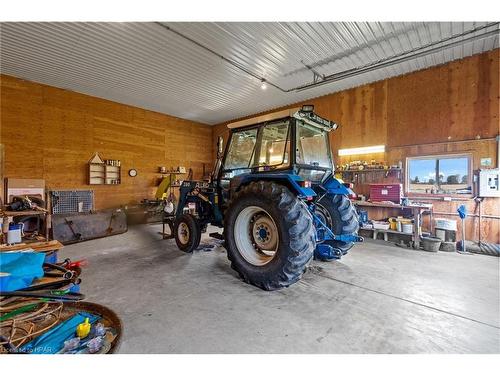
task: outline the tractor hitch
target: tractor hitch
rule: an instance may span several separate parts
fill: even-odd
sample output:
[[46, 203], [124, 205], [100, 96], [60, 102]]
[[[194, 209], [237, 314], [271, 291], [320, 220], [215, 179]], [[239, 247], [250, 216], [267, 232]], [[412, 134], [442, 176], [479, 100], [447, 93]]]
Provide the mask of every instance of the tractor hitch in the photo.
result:
[[314, 253], [314, 259], [315, 259], [323, 261], [328, 261], [337, 260], [341, 258], [343, 254], [342, 253], [339, 249], [335, 249], [331, 246], [327, 244], [317, 244]]
[[314, 253], [314, 258], [324, 261], [329, 261], [339, 259], [348, 251], [344, 252], [340, 250], [332, 247], [331, 245], [324, 243], [324, 241], [331, 240], [346, 242], [363, 242], [364, 238], [355, 233], [343, 234], [334, 234], [330, 228], [314, 213], [315, 208], [314, 205], [310, 205], [310, 209], [316, 229], [316, 234], [317, 244]]

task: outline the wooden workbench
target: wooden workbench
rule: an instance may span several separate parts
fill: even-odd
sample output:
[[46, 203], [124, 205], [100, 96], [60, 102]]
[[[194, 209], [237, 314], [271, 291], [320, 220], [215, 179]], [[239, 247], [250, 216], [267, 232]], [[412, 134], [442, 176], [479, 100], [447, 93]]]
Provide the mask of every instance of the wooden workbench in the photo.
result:
[[51, 216], [50, 212], [44, 209], [38, 210], [13, 211], [0, 210], [0, 215], [3, 219], [3, 227], [2, 225], [3, 239], [4, 243], [8, 242], [7, 241], [7, 233], [9, 229], [9, 217], [30, 216], [45, 216], [45, 240], [49, 242], [49, 237], [51, 225]]
[[[415, 247], [417, 250], [420, 246], [422, 215], [424, 212], [428, 212], [431, 216], [431, 226], [432, 224], [432, 220], [433, 208], [432, 204], [416, 205], [406, 205], [394, 204], [382, 202], [371, 202], [365, 201], [353, 200], [352, 202], [355, 206], [366, 207], [371, 207], [386, 208], [403, 210], [407, 209], [411, 210], [414, 218], [413, 223], [413, 232], [412, 239]], [[383, 230], [377, 230], [380, 232]], [[431, 229], [432, 232], [432, 226]]]
[[37, 252], [42, 252], [46, 253], [60, 250], [64, 247], [62, 243], [56, 240], [52, 240], [45, 242], [34, 242], [22, 243], [11, 245], [0, 245], [0, 252], [5, 251], [19, 251], [27, 249], [31, 249]]

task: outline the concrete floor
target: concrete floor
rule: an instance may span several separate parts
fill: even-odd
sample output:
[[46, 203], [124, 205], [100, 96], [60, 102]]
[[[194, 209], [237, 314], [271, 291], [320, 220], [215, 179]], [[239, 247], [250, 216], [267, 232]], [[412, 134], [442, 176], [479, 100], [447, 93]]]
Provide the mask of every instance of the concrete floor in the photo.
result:
[[[357, 246], [340, 261], [328, 263], [315, 261], [299, 283], [280, 291], [266, 292], [242, 282], [230, 267], [223, 248], [186, 254], [176, 248], [174, 240], [160, 240], [160, 225], [143, 225], [130, 228], [126, 234], [67, 246], [59, 256], [75, 259], [86, 257], [90, 264], [83, 272], [82, 292], [87, 295], [87, 300], [103, 304], [115, 310], [124, 322], [124, 335], [120, 353], [500, 353], [499, 258], [481, 255], [461, 255], [454, 253], [430, 253], [406, 249], [371, 240]], [[204, 236], [201, 243], [217, 243], [214, 239]]]

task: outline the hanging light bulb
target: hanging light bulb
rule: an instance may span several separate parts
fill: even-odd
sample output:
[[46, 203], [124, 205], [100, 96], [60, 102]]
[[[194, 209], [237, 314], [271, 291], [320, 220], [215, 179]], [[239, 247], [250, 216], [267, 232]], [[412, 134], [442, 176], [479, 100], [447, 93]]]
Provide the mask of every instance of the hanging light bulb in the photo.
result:
[[266, 90], [267, 89], [267, 85], [264, 79], [262, 79], [261, 82], [262, 82], [261, 86], [260, 86], [262, 90]]

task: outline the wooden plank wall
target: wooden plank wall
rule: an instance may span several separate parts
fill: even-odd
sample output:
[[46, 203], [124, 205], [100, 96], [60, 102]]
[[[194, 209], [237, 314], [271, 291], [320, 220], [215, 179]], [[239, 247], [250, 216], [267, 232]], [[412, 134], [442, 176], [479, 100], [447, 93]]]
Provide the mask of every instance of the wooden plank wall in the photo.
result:
[[[93, 189], [95, 193], [95, 207], [101, 209], [136, 203], [145, 198], [153, 198], [156, 188], [157, 170], [159, 166], [173, 167], [182, 166], [194, 168], [194, 178], [201, 178], [203, 163], [210, 169], [212, 165], [212, 127], [202, 124], [56, 88], [1, 75], [1, 125], [0, 138], [5, 147], [5, 165], [4, 178], [44, 178], [49, 189]], [[87, 185], [87, 163], [95, 151], [104, 158], [120, 159], [122, 163], [122, 185]], [[130, 168], [137, 168], [138, 176], [134, 178], [127, 176]]]
[[[499, 48], [492, 51], [424, 70], [358, 87], [348, 90], [290, 105], [276, 110], [293, 107], [303, 104], [314, 104], [316, 113], [342, 124], [340, 128], [331, 134], [331, 144], [335, 157], [338, 149], [382, 144], [386, 145], [387, 153], [341, 157], [336, 156], [336, 164], [343, 164], [353, 160], [385, 160], [392, 165], [401, 160], [404, 165], [406, 157], [463, 152], [472, 153], [474, 169], [478, 169], [480, 157], [489, 157], [497, 161], [497, 145], [494, 139], [499, 133]], [[483, 239], [500, 244], [500, 225], [498, 219], [484, 219], [480, 227], [477, 218], [469, 218], [466, 237], [477, 240], [480, 229]], [[490, 199], [484, 201], [482, 209], [483, 214], [500, 216], [500, 199]], [[436, 211], [455, 215], [457, 206], [463, 202], [433, 201]], [[228, 136], [226, 122], [214, 127], [214, 143], [219, 135]], [[465, 203], [470, 212], [477, 212], [479, 207], [470, 199]], [[381, 210], [371, 210], [370, 215], [374, 218], [383, 218], [386, 213]]]

